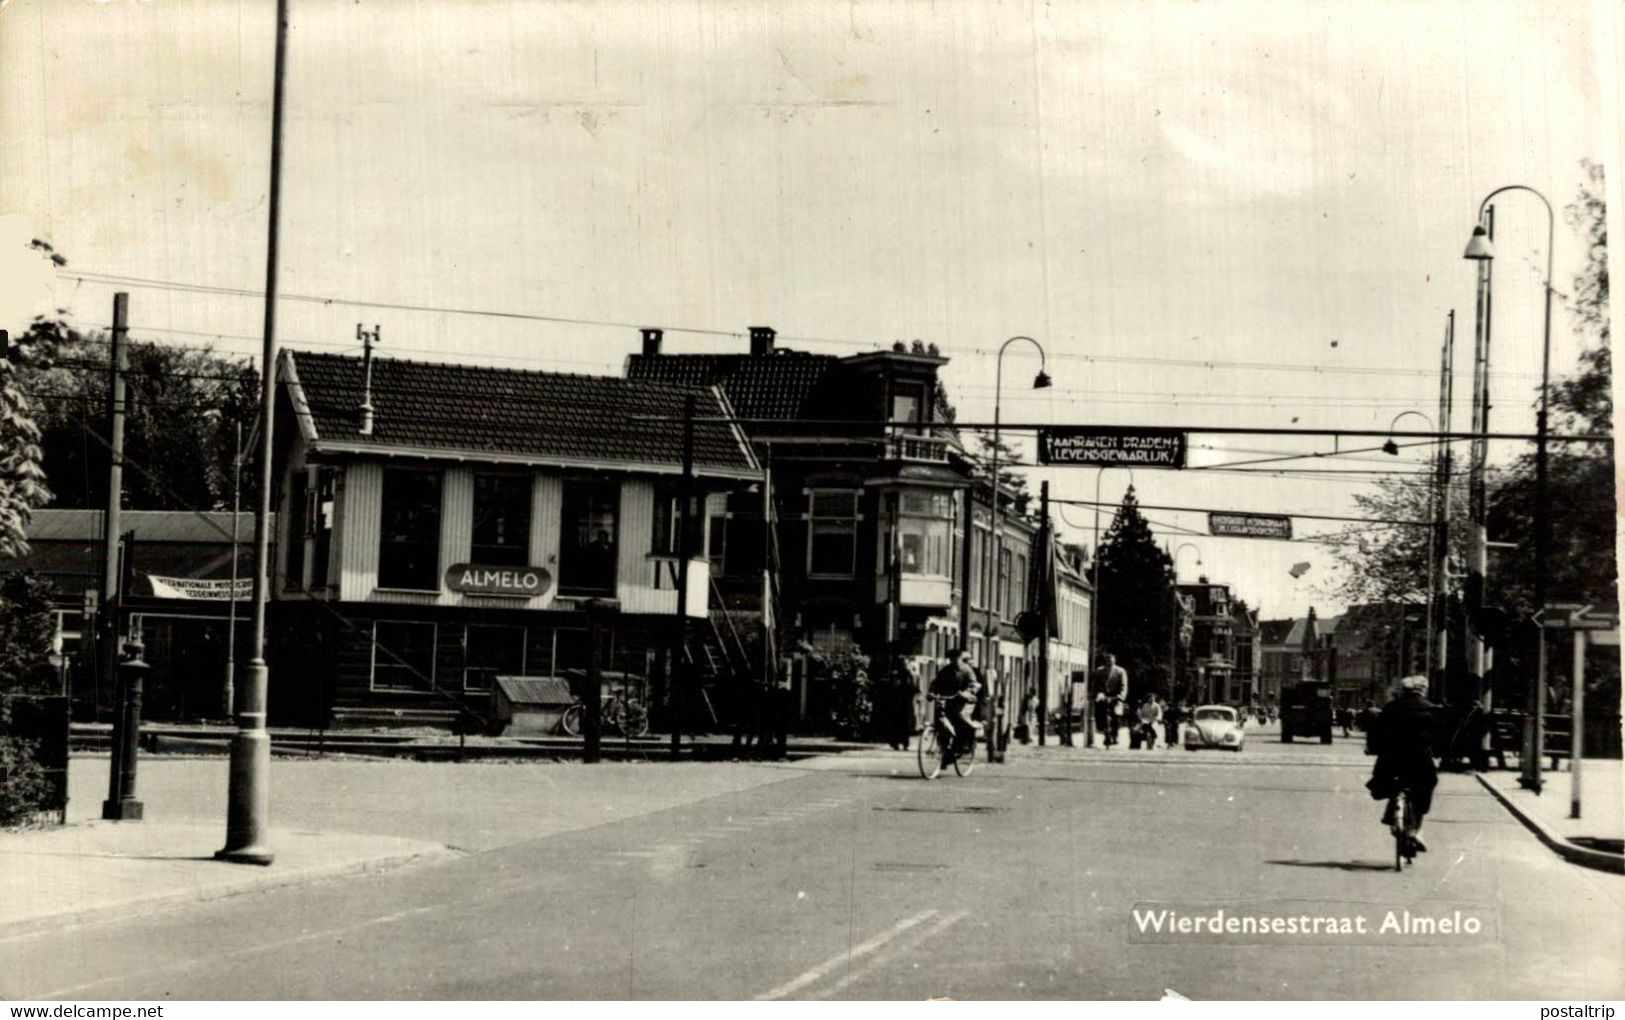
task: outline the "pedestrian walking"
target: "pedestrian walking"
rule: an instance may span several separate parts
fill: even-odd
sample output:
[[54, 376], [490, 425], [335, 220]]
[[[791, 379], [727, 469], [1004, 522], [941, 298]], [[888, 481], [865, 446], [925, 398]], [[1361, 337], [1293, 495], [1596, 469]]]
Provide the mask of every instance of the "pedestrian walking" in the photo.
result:
[[1180, 725], [1186, 717], [1186, 711], [1184, 705], [1174, 705], [1169, 703], [1164, 714], [1165, 740], [1165, 747], [1170, 749], [1178, 745], [1180, 734]]
[[1016, 739], [1024, 744], [1030, 743], [1032, 730], [1034, 725], [1038, 708], [1038, 700], [1036, 687], [1029, 686], [1019, 707], [1015, 732]]

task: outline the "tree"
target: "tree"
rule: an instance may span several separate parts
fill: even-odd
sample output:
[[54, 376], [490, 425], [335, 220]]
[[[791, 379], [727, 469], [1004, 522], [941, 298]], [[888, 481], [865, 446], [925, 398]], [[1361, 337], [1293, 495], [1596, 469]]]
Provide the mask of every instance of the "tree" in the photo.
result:
[[[1548, 590], [1553, 601], [1608, 602], [1616, 601], [1615, 516], [1613, 452], [1609, 444], [1550, 443], [1548, 461], [1548, 505], [1553, 508], [1553, 542], [1548, 563]], [[1612, 433], [1611, 356], [1609, 352], [1608, 280], [1602, 167], [1586, 161], [1587, 179], [1564, 216], [1588, 247], [1588, 261], [1574, 281], [1569, 305], [1576, 329], [1596, 342], [1580, 355], [1579, 373], [1551, 387], [1551, 423], [1553, 432]], [[1526, 611], [1533, 608], [1534, 522], [1538, 498], [1534, 452], [1528, 451], [1504, 469], [1490, 471], [1486, 478], [1486, 524], [1492, 541], [1516, 543], [1493, 551], [1486, 583], [1485, 604]], [[1349, 569], [1342, 593], [1350, 603], [1416, 600], [1425, 589], [1427, 528], [1375, 528], [1357, 524], [1344, 530], [1337, 555]], [[1428, 477], [1386, 479], [1375, 492], [1354, 498], [1368, 516], [1412, 520], [1427, 520]], [[1459, 499], [1452, 507], [1452, 555], [1465, 561], [1466, 522]]]
[[1135, 489], [1130, 486], [1098, 551], [1102, 596], [1097, 611], [1101, 651], [1112, 653], [1142, 691], [1148, 687], [1166, 694], [1173, 679], [1169, 674], [1168, 650], [1174, 624], [1172, 616], [1175, 582], [1172, 560], [1157, 544], [1149, 526], [1139, 510]]
[[1002, 434], [995, 439], [991, 430], [979, 429], [974, 432], [977, 456], [983, 463], [984, 470], [990, 470], [994, 451], [998, 453], [1000, 487], [1007, 511], [1013, 503], [1017, 513], [1024, 513], [1030, 499], [1025, 476], [1016, 469], [1025, 465], [1022, 454], [1011, 446]]
[[[44, 459], [34, 400], [30, 397], [26, 383], [27, 368], [32, 361], [51, 357], [53, 331], [42, 327], [39, 319], [24, 336], [0, 345], [0, 559], [19, 557], [27, 553], [26, 529], [33, 509], [43, 506], [52, 496], [45, 482]], [[29, 244], [57, 266], [64, 266], [67, 260], [55, 252], [47, 242], [36, 239]]]
[[[1359, 523], [1346, 526], [1332, 547], [1334, 554], [1347, 569], [1338, 594], [1347, 604], [1426, 601], [1431, 573], [1432, 528], [1421, 525], [1394, 525], [1382, 523]], [[1428, 521], [1432, 520], [1434, 478], [1430, 468], [1415, 475], [1384, 477], [1373, 492], [1357, 494], [1353, 499], [1362, 516], [1382, 521]], [[1450, 505], [1449, 528], [1452, 558], [1464, 563], [1469, 539], [1467, 507], [1458, 490]], [[1459, 590], [1461, 577], [1446, 574], [1446, 595]]]
[[[130, 341], [127, 380], [124, 487], [126, 508], [149, 510], [216, 510], [230, 505], [235, 427], [241, 423], [246, 440], [257, 408], [258, 374], [246, 359], [227, 358], [206, 350], [185, 349], [134, 340]], [[105, 506], [109, 451], [104, 440], [110, 337], [61, 331], [53, 345], [54, 355], [26, 374], [30, 390], [48, 397], [39, 416], [44, 469], [53, 487], [56, 507], [93, 509]], [[250, 501], [253, 472], [244, 472], [244, 501]]]
[[[1552, 511], [1552, 543], [1547, 565], [1547, 590], [1552, 601], [1617, 602], [1615, 542], [1616, 516], [1613, 452], [1609, 444], [1553, 443], [1549, 444], [1547, 505]], [[1589, 160], [1583, 163], [1587, 175], [1574, 201], [1565, 208], [1565, 219], [1587, 247], [1587, 262], [1574, 279], [1569, 308], [1576, 330], [1595, 343], [1580, 354], [1579, 373], [1552, 386], [1550, 393], [1551, 425], [1553, 432], [1611, 433], [1613, 415], [1609, 318], [1606, 216], [1603, 167]], [[1533, 609], [1534, 544], [1532, 538], [1538, 501], [1535, 454], [1531, 450], [1520, 457], [1490, 493], [1487, 517], [1492, 535], [1532, 536], [1496, 564], [1504, 603], [1523, 609]]]

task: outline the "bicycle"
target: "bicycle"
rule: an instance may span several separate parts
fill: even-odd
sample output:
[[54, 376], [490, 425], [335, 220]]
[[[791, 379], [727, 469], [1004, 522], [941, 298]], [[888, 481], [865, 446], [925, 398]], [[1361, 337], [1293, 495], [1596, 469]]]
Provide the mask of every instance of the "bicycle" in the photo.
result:
[[[649, 733], [649, 716], [647, 708], [637, 699], [625, 694], [602, 694], [601, 699], [601, 722], [605, 730], [628, 737], [642, 737]], [[574, 737], [582, 735], [585, 707], [584, 703], [579, 701], [567, 708], [559, 724], [565, 734]]]
[[1415, 814], [1409, 798], [1402, 789], [1390, 800], [1391, 816], [1390, 830], [1395, 840], [1395, 871], [1402, 871], [1405, 864], [1413, 863], [1417, 850], [1414, 840], [1410, 834], [1415, 825]]
[[956, 732], [944, 714], [943, 705], [948, 699], [940, 695], [928, 695], [927, 699], [932, 706], [932, 720], [922, 731], [917, 752], [918, 767], [923, 779], [934, 779], [943, 769], [951, 766], [957, 775], [961, 777], [970, 774], [975, 764], [976, 741], [973, 734], [967, 747], [959, 748]]

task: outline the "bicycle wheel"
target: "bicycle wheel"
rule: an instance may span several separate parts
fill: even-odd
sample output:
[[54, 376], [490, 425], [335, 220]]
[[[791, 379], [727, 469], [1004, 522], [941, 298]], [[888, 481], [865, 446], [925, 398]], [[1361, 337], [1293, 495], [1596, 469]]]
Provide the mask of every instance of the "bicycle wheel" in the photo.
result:
[[918, 768], [922, 777], [928, 780], [933, 779], [940, 773], [942, 765], [942, 752], [936, 727], [928, 723], [922, 730], [917, 751]]
[[1408, 820], [1410, 811], [1408, 799], [1401, 793], [1396, 798], [1394, 821], [1392, 828], [1395, 842], [1395, 871], [1401, 871], [1405, 860], [1407, 847], [1406, 824]]
[[560, 727], [565, 734], [573, 737], [580, 736], [582, 731], [582, 724], [583, 706], [577, 704], [569, 707], [565, 712], [560, 723]]
[[647, 735], [649, 731], [649, 715], [647, 709], [641, 702], [630, 699], [622, 699], [617, 702], [615, 717], [615, 724], [623, 735], [635, 738]]
[[958, 751], [953, 758], [952, 763], [956, 775], [963, 777], [970, 774], [976, 763], [977, 746], [973, 735], [968, 747]]

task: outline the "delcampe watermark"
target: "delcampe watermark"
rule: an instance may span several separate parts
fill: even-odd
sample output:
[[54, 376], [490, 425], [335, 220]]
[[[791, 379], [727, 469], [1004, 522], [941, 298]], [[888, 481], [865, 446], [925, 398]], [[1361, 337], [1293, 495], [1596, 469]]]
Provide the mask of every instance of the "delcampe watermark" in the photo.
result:
[[1378, 944], [1431, 944], [1494, 941], [1499, 937], [1496, 911], [1492, 906], [1419, 902], [1390, 905], [1366, 902], [1257, 901], [1196, 904], [1185, 903], [1139, 902], [1130, 908], [1130, 943], [1215, 943], [1260, 944], [1301, 943]]

